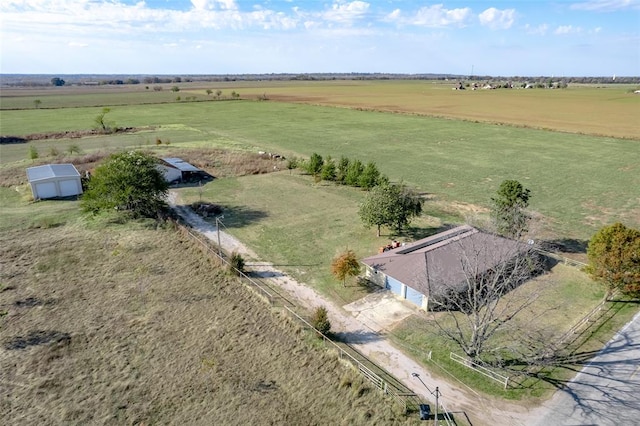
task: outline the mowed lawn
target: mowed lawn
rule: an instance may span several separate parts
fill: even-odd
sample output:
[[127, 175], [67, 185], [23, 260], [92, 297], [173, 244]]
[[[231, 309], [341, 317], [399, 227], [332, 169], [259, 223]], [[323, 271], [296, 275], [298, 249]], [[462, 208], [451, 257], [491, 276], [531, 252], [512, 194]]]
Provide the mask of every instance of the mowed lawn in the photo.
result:
[[[395, 404], [361, 381], [360, 377], [290, 321], [274, 311], [256, 295], [207, 260], [202, 252], [171, 229], [154, 229], [153, 223], [141, 222], [125, 225], [88, 220], [69, 214], [66, 207], [77, 206], [77, 202], [30, 204], [30, 211], [56, 216], [56, 209], [63, 208], [62, 222], [19, 223], [0, 232], [0, 416], [5, 424], [301, 424], [414, 424], [418, 419], [402, 417]], [[22, 214], [23, 202], [8, 197], [15, 209], [5, 208], [5, 215]]]
[[[339, 302], [346, 303], [366, 295], [366, 290], [351, 281], [346, 288], [331, 275], [330, 266], [332, 258], [347, 249], [353, 249], [360, 258], [376, 253], [379, 246], [387, 244], [391, 236], [389, 230], [383, 230], [383, 236], [377, 239], [375, 229], [366, 229], [359, 220], [358, 207], [365, 195], [364, 191], [348, 187], [324, 183], [316, 184], [310, 176], [283, 171], [276, 173], [238, 178], [217, 179], [201, 188], [179, 189], [184, 204], [201, 200], [221, 205], [224, 209], [222, 222], [227, 230], [257, 252], [260, 257], [269, 261]], [[422, 227], [415, 232], [426, 234], [434, 233], [449, 220], [461, 220], [436, 205], [427, 205], [425, 215], [418, 223]]]
[[[392, 180], [403, 181], [442, 200], [470, 203], [486, 207], [503, 179], [517, 179], [532, 191], [531, 208], [540, 215], [542, 235], [551, 238], [572, 238], [586, 240], [602, 226], [618, 220], [635, 227], [640, 226], [640, 149], [638, 141], [600, 137], [409, 115], [269, 102], [224, 101], [217, 102], [130, 106], [114, 107], [108, 117], [119, 125], [133, 127], [156, 126], [138, 135], [113, 135], [77, 140], [81, 146], [86, 143], [93, 147], [126, 145], [137, 147], [155, 143], [158, 138], [165, 143], [203, 148], [208, 146], [274, 152], [289, 155], [309, 156], [314, 152], [338, 158], [343, 155], [365, 161], [374, 161]], [[101, 111], [98, 107], [56, 110], [2, 111], [2, 134], [18, 134], [91, 128], [95, 116]], [[1, 146], [2, 158], [27, 158], [28, 145]], [[63, 150], [71, 141], [62, 139], [59, 143]]]

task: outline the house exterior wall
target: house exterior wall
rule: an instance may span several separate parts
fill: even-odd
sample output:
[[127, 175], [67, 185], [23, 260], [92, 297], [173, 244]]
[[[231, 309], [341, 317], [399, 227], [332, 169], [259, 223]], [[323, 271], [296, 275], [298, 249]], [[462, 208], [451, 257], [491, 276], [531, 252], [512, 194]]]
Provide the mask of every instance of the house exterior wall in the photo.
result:
[[406, 295], [406, 287], [404, 284], [397, 280], [391, 277], [387, 276], [387, 284], [386, 288], [393, 292], [393, 293], [398, 295], [404, 299]]
[[365, 277], [368, 280], [383, 288], [386, 288], [386, 277], [384, 273], [375, 270], [370, 265], [364, 264]]
[[416, 290], [410, 287], [407, 287], [406, 298], [409, 301], [419, 307], [422, 308], [423, 304], [423, 300], [424, 298], [423, 294]]

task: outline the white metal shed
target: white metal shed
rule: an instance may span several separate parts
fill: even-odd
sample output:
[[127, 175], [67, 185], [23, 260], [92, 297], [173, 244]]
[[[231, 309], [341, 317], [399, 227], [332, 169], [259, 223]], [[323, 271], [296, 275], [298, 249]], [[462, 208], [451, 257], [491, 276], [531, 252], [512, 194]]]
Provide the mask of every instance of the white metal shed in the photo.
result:
[[30, 184], [34, 199], [45, 199], [74, 196], [82, 194], [82, 188], [80, 175], [76, 168], [71, 164], [50, 164], [41, 166], [31, 167], [26, 169], [27, 176]]

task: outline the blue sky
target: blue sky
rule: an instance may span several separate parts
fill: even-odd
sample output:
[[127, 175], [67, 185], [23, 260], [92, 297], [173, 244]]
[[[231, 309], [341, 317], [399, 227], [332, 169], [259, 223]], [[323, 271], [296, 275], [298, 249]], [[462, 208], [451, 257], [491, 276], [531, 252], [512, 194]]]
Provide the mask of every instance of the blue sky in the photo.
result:
[[397, 0], [140, 0], [1, 0], [0, 5], [0, 73], [94, 74], [178, 74], [361, 72], [400, 73], [445, 73], [512, 76], [640, 76], [640, 0], [564, 0], [548, 1], [498, 0], [437, 1]]

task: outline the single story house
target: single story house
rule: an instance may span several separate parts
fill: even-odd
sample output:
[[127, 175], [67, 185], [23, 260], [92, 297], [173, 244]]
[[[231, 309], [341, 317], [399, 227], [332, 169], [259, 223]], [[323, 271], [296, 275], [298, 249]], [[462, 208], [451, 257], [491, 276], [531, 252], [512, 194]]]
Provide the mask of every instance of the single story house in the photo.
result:
[[73, 164], [50, 164], [32, 167], [26, 169], [28, 180], [35, 200], [57, 198], [75, 196], [82, 194], [81, 176]]
[[522, 243], [479, 231], [471, 226], [463, 225], [411, 243], [385, 250], [376, 255], [363, 259], [366, 278], [425, 310], [430, 309], [437, 298], [453, 290], [463, 291], [467, 288], [466, 284], [470, 268], [475, 273], [486, 273], [500, 264], [513, 258], [523, 247]]
[[209, 174], [202, 170], [179, 158], [162, 158], [157, 167], [163, 174], [166, 181], [170, 183], [175, 182], [185, 182], [207, 180], [211, 178]]

